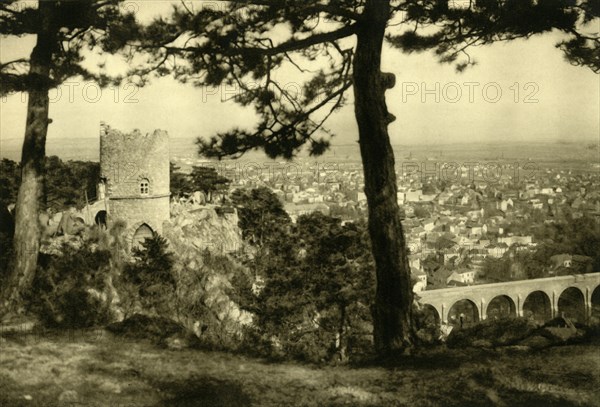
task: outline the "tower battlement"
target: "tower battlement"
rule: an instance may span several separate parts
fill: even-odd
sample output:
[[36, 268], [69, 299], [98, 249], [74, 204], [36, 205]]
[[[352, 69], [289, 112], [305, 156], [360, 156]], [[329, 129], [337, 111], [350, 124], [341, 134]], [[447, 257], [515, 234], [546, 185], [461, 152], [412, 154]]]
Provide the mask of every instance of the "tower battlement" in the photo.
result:
[[108, 147], [111, 144], [120, 146], [135, 147], [149, 149], [153, 148], [154, 145], [159, 148], [164, 147], [168, 147], [169, 139], [168, 132], [161, 130], [156, 130], [152, 133], [148, 133], [143, 135], [139, 129], [135, 129], [130, 133], [125, 133], [112, 128], [102, 121], [100, 127], [100, 131], [101, 149], [103, 140]]

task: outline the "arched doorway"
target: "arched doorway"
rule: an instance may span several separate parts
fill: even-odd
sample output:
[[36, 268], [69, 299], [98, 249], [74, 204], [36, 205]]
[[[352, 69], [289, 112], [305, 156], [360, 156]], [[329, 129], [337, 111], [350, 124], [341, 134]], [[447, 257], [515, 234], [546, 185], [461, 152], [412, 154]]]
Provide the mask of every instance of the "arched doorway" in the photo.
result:
[[574, 321], [582, 323], [585, 322], [585, 301], [583, 293], [577, 288], [573, 287], [569, 287], [562, 292], [558, 300], [558, 311], [559, 315], [572, 319]]
[[134, 234], [133, 236], [132, 243], [132, 248], [140, 248], [142, 243], [147, 239], [152, 238], [153, 234], [153, 230], [146, 224], [145, 223], [138, 227], [138, 228]]
[[455, 303], [450, 309], [448, 315], [448, 323], [456, 327], [465, 327], [469, 325], [473, 324], [479, 321], [479, 313], [478, 309], [476, 305], [473, 301], [467, 299], [463, 299]]
[[596, 322], [596, 323], [600, 322], [600, 286], [597, 286], [592, 293], [591, 298], [591, 316], [593, 320], [592, 322]]
[[508, 318], [517, 317], [516, 308], [515, 304], [511, 298], [505, 295], [501, 295], [492, 299], [489, 303], [487, 307], [486, 314], [486, 319], [495, 319]]
[[105, 210], [100, 210], [95, 216], [95, 224], [99, 226], [100, 228], [105, 229], [107, 228], [107, 211]]
[[544, 322], [550, 320], [552, 317], [552, 311], [550, 299], [547, 294], [542, 291], [534, 291], [528, 295], [523, 303], [523, 316], [539, 322]]

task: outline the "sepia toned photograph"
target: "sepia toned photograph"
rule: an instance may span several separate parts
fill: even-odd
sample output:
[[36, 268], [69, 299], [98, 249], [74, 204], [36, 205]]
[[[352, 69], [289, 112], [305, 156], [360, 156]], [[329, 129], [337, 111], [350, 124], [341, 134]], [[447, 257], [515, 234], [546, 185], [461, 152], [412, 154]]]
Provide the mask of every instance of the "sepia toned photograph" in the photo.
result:
[[0, 0], [0, 407], [342, 407], [600, 407], [600, 2], [596, 0]]

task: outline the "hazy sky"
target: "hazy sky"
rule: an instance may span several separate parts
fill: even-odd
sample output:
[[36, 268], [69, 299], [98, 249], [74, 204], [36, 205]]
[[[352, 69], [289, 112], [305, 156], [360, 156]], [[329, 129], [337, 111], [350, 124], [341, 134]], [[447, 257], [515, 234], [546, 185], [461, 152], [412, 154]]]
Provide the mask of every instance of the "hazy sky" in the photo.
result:
[[[554, 46], [560, 37], [556, 33], [525, 40], [472, 49], [471, 54], [479, 63], [462, 74], [456, 73], [453, 66], [438, 64], [431, 53], [408, 55], [386, 48], [384, 54], [384, 70], [397, 74], [397, 86], [387, 94], [389, 109], [398, 119], [389, 127], [393, 144], [443, 143], [481, 141], [597, 141], [600, 136], [600, 78], [587, 68], [570, 66], [564, 59], [561, 51]], [[172, 137], [206, 137], [237, 125], [251, 127], [254, 122], [254, 113], [231, 102], [223, 102], [235, 89], [204, 89], [180, 84], [170, 78], [153, 79], [144, 89], [125, 85], [118, 89], [100, 89], [94, 84], [74, 80], [51, 93], [52, 100], [50, 114], [53, 121], [49, 128], [48, 138], [97, 137], [99, 121], [105, 121], [113, 127], [126, 131], [136, 128], [148, 133], [158, 128], [167, 130]], [[22, 95], [14, 95], [0, 101], [0, 137], [4, 140], [23, 138], [26, 115], [26, 98]], [[348, 144], [358, 140], [351, 99], [348, 105], [330, 119], [329, 126], [337, 135], [333, 144]], [[33, 38], [15, 39], [0, 38], [0, 61], [5, 62], [13, 57], [28, 54], [33, 44]], [[130, 2], [143, 20], [168, 8], [168, 2]], [[297, 85], [292, 80], [287, 83], [288, 89], [295, 89]]]

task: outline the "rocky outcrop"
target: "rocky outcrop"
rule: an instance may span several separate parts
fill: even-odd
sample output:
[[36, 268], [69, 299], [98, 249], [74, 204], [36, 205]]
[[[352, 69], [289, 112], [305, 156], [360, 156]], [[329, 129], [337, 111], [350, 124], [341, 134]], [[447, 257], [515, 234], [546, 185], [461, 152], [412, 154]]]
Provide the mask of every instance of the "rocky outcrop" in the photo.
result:
[[200, 338], [212, 337], [209, 341], [217, 344], [221, 341], [241, 335], [243, 327], [251, 323], [253, 317], [242, 309], [231, 299], [232, 281], [236, 274], [247, 272], [226, 255], [244, 248], [236, 212], [219, 215], [216, 207], [177, 204], [172, 207], [172, 219], [163, 225], [163, 236], [168, 239], [171, 251], [175, 253], [176, 262], [175, 269], [177, 284], [177, 296], [179, 300], [179, 320]]
[[225, 254], [244, 249], [243, 242], [238, 224], [237, 212], [233, 211], [220, 215], [216, 212], [220, 207], [209, 205], [202, 205], [174, 203], [171, 207], [171, 219], [163, 224], [163, 234], [168, 240], [190, 242], [193, 247], [200, 250], [207, 249], [213, 253]]
[[[121, 265], [132, 260], [129, 254], [117, 249], [120, 258], [111, 260], [110, 270], [102, 270], [107, 276], [103, 291], [90, 286], [87, 293], [102, 303], [109, 305], [113, 319], [119, 321], [136, 313], [150, 317], [163, 317], [182, 325], [185, 329], [206, 342], [216, 345], [241, 337], [244, 326], [251, 324], [252, 316], [241, 309], [232, 298], [234, 290], [232, 283], [235, 277], [248, 271], [227, 255], [245, 248], [238, 225], [237, 213], [230, 208], [193, 204], [173, 204], [172, 217], [164, 223], [162, 236], [166, 238], [174, 258], [173, 274], [176, 284], [176, 292], [171, 296], [164, 296], [162, 311], [143, 309], [134, 301], [128, 301], [132, 296], [127, 285], [120, 282], [118, 276]], [[118, 231], [105, 231], [96, 227], [86, 227], [77, 235], [65, 235], [46, 238], [41, 249], [43, 253], [55, 256], [63, 255], [66, 245], [76, 250], [87, 246], [92, 252], [98, 249], [115, 251], [115, 247], [123, 247], [118, 241]], [[182, 343], [181, 338], [173, 338], [173, 348]], [[118, 278], [113, 285], [113, 277]]]

